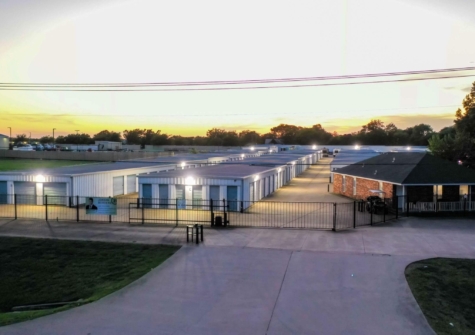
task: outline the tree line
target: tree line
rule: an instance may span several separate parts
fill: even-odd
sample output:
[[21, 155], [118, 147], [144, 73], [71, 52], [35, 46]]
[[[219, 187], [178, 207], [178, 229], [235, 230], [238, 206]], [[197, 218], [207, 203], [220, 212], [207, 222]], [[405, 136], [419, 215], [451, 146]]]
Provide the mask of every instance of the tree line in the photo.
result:
[[[281, 124], [270, 129], [269, 133], [261, 134], [252, 130], [244, 130], [240, 132], [216, 128], [209, 129], [205, 136], [194, 136], [188, 137], [177, 135], [171, 135], [163, 133], [159, 130], [147, 129], [135, 129], [119, 132], [103, 130], [92, 136], [86, 133], [70, 134], [53, 139], [53, 136], [45, 136], [38, 139], [31, 139], [31, 141], [43, 143], [70, 144], [93, 144], [97, 141], [125, 142], [129, 144], [143, 145], [159, 145], [242, 146], [268, 143], [277, 144], [294, 144], [309, 145], [313, 144], [326, 145], [351, 145], [355, 144], [368, 145], [428, 145], [428, 140], [434, 135], [442, 136], [454, 132], [453, 127], [447, 127], [436, 133], [429, 124], [420, 124], [404, 129], [399, 129], [392, 122], [386, 125], [381, 120], [376, 119], [363, 126], [359, 131], [347, 134], [339, 134], [335, 132], [328, 132], [319, 124], [308, 127], [304, 127], [287, 124]], [[28, 142], [29, 140], [26, 134], [16, 135], [15, 142]]]

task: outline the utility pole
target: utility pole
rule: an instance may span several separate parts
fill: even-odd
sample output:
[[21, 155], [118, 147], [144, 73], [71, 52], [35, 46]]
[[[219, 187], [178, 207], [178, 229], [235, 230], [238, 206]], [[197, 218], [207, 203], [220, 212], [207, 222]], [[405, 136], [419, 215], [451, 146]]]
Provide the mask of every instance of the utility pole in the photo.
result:
[[12, 131], [11, 127], [8, 127], [10, 131], [9, 144], [9, 150], [12, 150], [12, 146], [13, 148], [11, 141], [12, 143], [12, 139], [11, 136], [12, 138], [11, 131]]
[[79, 151], [78, 148], [79, 143], [79, 139], [78, 134], [79, 130], [74, 130], [76, 131], [77, 139], [76, 137], [77, 143], [77, 151]]

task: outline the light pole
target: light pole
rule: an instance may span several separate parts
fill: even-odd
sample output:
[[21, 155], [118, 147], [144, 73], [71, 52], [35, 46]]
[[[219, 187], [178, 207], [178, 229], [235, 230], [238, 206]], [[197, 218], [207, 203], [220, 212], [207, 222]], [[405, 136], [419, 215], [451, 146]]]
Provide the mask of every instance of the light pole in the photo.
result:
[[76, 131], [77, 139], [76, 137], [77, 143], [77, 151], [80, 151], [78, 149], [79, 139], [78, 134], [79, 130], [74, 130]]
[[8, 127], [10, 131], [9, 144], [9, 150], [12, 150], [11, 137], [11, 127]]
[[56, 128], [53, 128], [53, 149], [55, 146], [55, 139], [54, 132]]
[[29, 139], [29, 144], [31, 144], [31, 132], [28, 134], [30, 134]]

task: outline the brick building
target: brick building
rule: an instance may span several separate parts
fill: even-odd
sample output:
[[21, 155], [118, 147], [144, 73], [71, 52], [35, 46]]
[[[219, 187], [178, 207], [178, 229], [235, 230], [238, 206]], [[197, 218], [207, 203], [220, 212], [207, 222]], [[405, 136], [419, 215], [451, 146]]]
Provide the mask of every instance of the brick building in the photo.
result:
[[372, 195], [378, 195], [384, 198], [392, 198], [394, 204], [399, 203], [399, 207], [403, 208], [403, 201], [414, 203], [421, 202], [427, 203], [434, 202], [453, 202], [460, 201], [466, 195], [467, 201], [475, 201], [475, 171], [459, 165], [438, 158], [428, 153], [406, 152], [388, 152], [339, 169], [334, 172], [334, 192], [355, 199], [363, 199]]

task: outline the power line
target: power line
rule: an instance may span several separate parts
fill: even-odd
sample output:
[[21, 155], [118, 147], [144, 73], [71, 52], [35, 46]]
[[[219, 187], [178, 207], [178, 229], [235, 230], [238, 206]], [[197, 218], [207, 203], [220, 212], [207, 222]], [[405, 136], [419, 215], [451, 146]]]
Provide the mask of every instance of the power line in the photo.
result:
[[245, 87], [183, 88], [154, 88], [166, 86], [168, 87], [185, 86], [214, 85], [241, 85], [246, 84], [287, 82], [310, 81], [323, 81], [343, 79], [361, 79], [379, 77], [410, 75], [430, 74], [448, 72], [470, 71], [475, 70], [475, 66], [465, 68], [405, 72], [403, 72], [343, 76], [323, 77], [294, 78], [255, 80], [232, 81], [188, 82], [150, 83], [110, 84], [49, 84], [41, 83], [37, 84], [17, 83], [0, 83], [0, 90], [23, 91], [83, 91], [87, 92], [96, 91], [100, 92], [149, 91], [189, 91], [208, 90], [212, 91], [217, 90], [254, 89], [286, 88], [353, 85], [398, 82], [430, 80], [458, 78], [475, 76], [475, 74], [459, 75], [452, 75], [436, 77], [393, 79], [339, 83], [329, 83], [301, 84], [277, 86], [249, 86]]
[[[396, 111], [403, 110], [434, 109], [439, 108], [460, 107], [460, 104], [456, 104], [452, 105], [430, 106], [396, 108], [374, 109], [343, 110], [332, 111], [332, 113], [337, 112], [344, 112], [348, 111], [357, 112], [384, 111], [388, 111], [392, 110]], [[130, 114], [118, 114], [116, 113], [112, 116], [119, 117], [142, 117], [140, 116], [151, 118], [157, 117], [161, 118], [169, 116], [171, 117], [182, 116], [196, 116], [200, 117], [209, 116], [216, 117], [216, 113], [214, 114], [178, 114], [168, 115]], [[297, 115], [293, 112], [272, 112], [271, 114], [257, 113], [220, 113], [219, 116], [247, 116], [251, 115], [255, 116], [284, 115]], [[78, 116], [78, 114], [61, 114], [39, 113], [15, 113], [11, 116], [48, 116], [63, 117]], [[105, 116], [109, 117], [113, 114], [99, 114], [95, 113], [93, 114], [80, 114], [80, 116]], [[309, 112], [305, 113], [298, 113], [297, 116], [304, 115], [313, 115], [319, 112]]]

